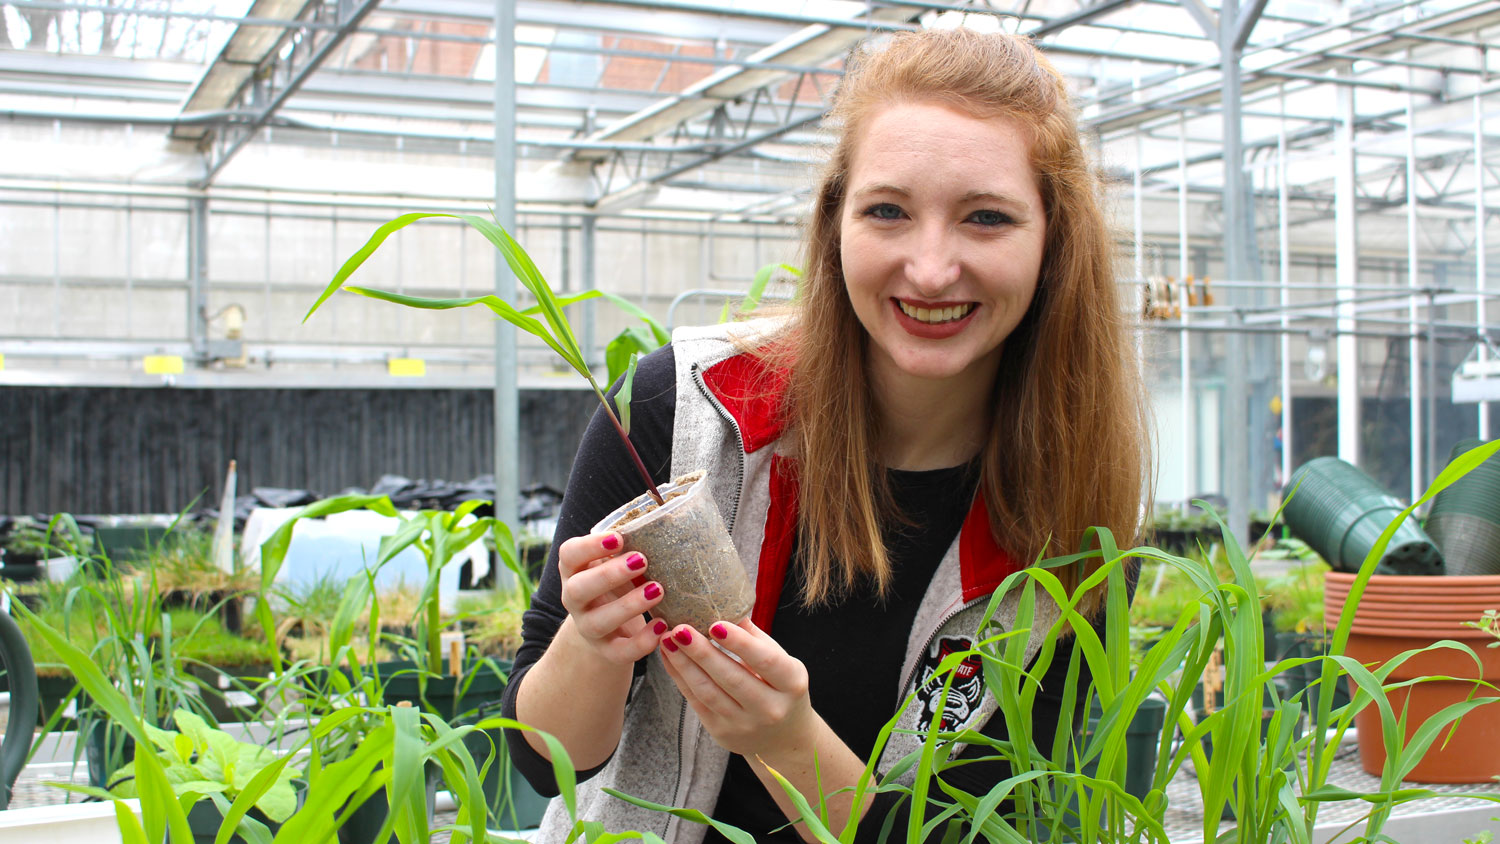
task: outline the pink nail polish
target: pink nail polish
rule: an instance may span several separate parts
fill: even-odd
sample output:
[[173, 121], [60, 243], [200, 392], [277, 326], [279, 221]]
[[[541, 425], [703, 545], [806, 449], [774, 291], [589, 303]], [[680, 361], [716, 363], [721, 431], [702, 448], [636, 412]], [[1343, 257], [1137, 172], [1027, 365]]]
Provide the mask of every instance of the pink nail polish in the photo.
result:
[[675, 633], [674, 636], [681, 645], [690, 645], [693, 639], [691, 628], [683, 628]]
[[628, 568], [633, 571], [638, 571], [644, 568], [646, 564], [645, 558], [639, 552], [632, 552], [626, 559], [626, 563]]
[[715, 637], [721, 640], [726, 639], [728, 635], [728, 631], [727, 627], [724, 623], [720, 622], [711, 626], [710, 631]]
[[601, 543], [604, 550], [615, 550], [619, 548], [621, 544], [621, 540], [618, 534], [610, 534], [605, 536]]
[[678, 651], [678, 647], [671, 637], [669, 637], [662, 640], [663, 646], [669, 651], [674, 653]]
[[644, 597], [648, 600], [654, 600], [662, 595], [662, 590], [659, 584], [655, 582], [651, 582], [646, 585], [644, 589]]
[[654, 624], [652, 629], [654, 634], [659, 637], [665, 633], [668, 628], [667, 624], [663, 621], [657, 620]]

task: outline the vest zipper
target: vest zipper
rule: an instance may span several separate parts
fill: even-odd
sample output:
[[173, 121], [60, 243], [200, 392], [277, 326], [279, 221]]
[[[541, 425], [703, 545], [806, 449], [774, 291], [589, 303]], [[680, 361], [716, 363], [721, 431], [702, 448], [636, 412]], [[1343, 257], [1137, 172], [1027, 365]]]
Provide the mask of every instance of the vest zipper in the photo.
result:
[[738, 507], [741, 497], [745, 471], [745, 444], [742, 430], [735, 419], [720, 402], [708, 387], [703, 378], [699, 364], [694, 363], [692, 367], [693, 379], [700, 390], [717, 412], [733, 429], [740, 446], [738, 465], [738, 472], [734, 488], [735, 492], [730, 504], [731, 508], [725, 519], [726, 529], [732, 533], [736, 520]]
[[[700, 366], [696, 362], [692, 366], [692, 374], [695, 384], [721, 417], [731, 426], [740, 445], [736, 482], [733, 488], [735, 492], [731, 501], [731, 509], [725, 520], [726, 529], [732, 533], [741, 497], [745, 471], [745, 454], [743, 433], [737, 422], [707, 386], [703, 378]], [[685, 698], [680, 705], [677, 743], [678, 757], [678, 777], [675, 785], [671, 805], [679, 806], [683, 785], [685, 764], [684, 748], [687, 706]], [[668, 841], [673, 840], [671, 834], [674, 826], [680, 822], [675, 816], [669, 815], [664, 837]]]

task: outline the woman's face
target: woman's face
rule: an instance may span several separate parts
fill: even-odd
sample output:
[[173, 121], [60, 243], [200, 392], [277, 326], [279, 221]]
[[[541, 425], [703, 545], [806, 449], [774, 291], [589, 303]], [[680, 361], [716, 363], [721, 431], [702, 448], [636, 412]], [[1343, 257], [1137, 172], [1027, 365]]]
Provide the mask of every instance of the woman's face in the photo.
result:
[[1003, 343], [1026, 313], [1036, 289], [1044, 248], [1045, 212], [1029, 159], [1030, 143], [1022, 124], [1009, 117], [980, 119], [931, 101], [894, 104], [873, 113], [853, 145], [841, 223], [841, 259], [846, 288], [856, 314], [870, 337], [869, 362], [878, 383], [895, 384], [907, 379], [955, 380], [988, 387], [997, 371]]

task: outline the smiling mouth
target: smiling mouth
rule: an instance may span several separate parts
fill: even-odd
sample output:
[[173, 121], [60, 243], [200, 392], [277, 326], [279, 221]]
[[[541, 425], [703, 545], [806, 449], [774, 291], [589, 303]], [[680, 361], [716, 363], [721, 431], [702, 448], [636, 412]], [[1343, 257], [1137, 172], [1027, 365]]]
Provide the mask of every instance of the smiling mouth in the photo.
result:
[[901, 300], [897, 300], [897, 304], [905, 315], [920, 322], [934, 325], [957, 321], [966, 317], [978, 306], [974, 303], [970, 303], [954, 306], [935, 308], [925, 308], [913, 306]]

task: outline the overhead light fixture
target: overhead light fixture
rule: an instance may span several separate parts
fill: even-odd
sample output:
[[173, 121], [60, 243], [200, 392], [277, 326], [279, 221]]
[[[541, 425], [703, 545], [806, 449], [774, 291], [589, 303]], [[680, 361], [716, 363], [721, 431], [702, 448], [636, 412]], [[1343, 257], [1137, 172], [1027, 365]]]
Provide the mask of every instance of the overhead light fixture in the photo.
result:
[[601, 196], [590, 204], [591, 208], [600, 214], [612, 214], [645, 206], [655, 199], [659, 194], [661, 189], [658, 185], [648, 182], [637, 182], [617, 191]]
[[1451, 400], [1455, 403], [1471, 403], [1500, 401], [1500, 351], [1485, 339], [1484, 343], [1491, 350], [1489, 355], [1481, 358], [1479, 344], [1474, 348], [1464, 362], [1457, 367], [1451, 379]]

